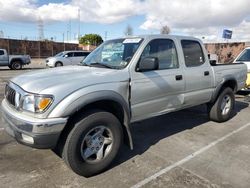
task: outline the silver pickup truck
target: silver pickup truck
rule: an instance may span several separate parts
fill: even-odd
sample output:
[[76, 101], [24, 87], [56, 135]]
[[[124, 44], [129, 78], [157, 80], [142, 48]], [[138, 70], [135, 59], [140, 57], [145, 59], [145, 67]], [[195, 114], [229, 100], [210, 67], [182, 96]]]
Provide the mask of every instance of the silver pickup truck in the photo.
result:
[[31, 60], [29, 55], [8, 55], [7, 51], [4, 49], [0, 49], [0, 66], [7, 66], [11, 69], [14, 70], [18, 70], [22, 69], [23, 65], [27, 65], [31, 63]]
[[26, 145], [37, 148], [50, 148], [63, 158], [67, 165], [76, 173], [87, 177], [99, 173], [107, 168], [115, 158], [124, 140], [133, 150], [133, 141], [130, 128], [131, 123], [167, 113], [206, 103], [210, 120], [221, 122], [229, 120], [233, 111], [235, 100], [234, 93], [244, 87], [248, 68], [243, 64], [221, 65], [210, 65], [207, 53], [201, 41], [195, 38], [179, 36], [159, 35], [145, 36], [115, 39], [106, 41], [96, 49], [82, 62], [81, 66], [71, 66], [31, 72], [18, 76], [10, 80], [6, 86], [5, 98], [2, 102], [3, 121], [7, 132], [19, 142]]

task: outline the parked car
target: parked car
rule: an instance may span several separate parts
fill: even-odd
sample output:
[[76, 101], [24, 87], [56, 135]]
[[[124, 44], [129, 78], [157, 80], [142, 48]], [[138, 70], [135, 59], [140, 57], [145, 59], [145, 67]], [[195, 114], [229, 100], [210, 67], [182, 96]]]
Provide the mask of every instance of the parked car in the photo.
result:
[[[69, 66], [54, 70], [50, 69], [30, 72], [11, 79], [6, 86], [5, 97], [2, 103], [3, 123], [8, 133], [21, 143], [36, 148], [50, 148], [63, 158], [68, 166], [76, 173], [87, 177], [99, 173], [107, 168], [117, 155], [124, 140], [133, 150], [133, 140], [131, 134], [131, 123], [186, 108], [206, 103], [208, 110], [208, 116], [212, 121], [221, 122], [229, 120], [233, 113], [235, 101], [234, 93], [244, 87], [246, 79], [247, 69], [246, 64], [235, 64], [211, 66], [205, 48], [200, 40], [192, 37], [161, 35], [149, 35], [132, 38], [122, 38], [106, 41], [96, 49], [82, 62], [82, 66]], [[119, 62], [112, 54], [123, 54]]]
[[8, 55], [7, 51], [4, 49], [0, 49], [0, 66], [7, 66], [11, 69], [15, 70], [19, 70], [22, 69], [23, 65], [27, 65], [31, 63], [31, 60], [29, 55]]
[[243, 63], [247, 65], [248, 69], [248, 71], [246, 83], [246, 87], [243, 89], [245, 89], [249, 90], [250, 88], [250, 47], [249, 47], [247, 48], [246, 48], [235, 58], [234, 63]]
[[76, 65], [83, 61], [83, 59], [87, 57], [90, 53], [91, 52], [83, 51], [64, 51], [60, 53], [59, 53], [53, 57], [47, 58], [46, 61], [46, 66], [51, 67], [55, 67], [71, 65]]

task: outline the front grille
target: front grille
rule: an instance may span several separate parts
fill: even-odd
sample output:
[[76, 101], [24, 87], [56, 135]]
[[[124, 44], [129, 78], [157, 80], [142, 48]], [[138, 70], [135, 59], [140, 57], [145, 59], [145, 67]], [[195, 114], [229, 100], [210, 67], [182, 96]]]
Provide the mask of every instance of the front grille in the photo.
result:
[[5, 91], [5, 95], [7, 100], [11, 105], [15, 106], [15, 99], [16, 91], [10, 87], [8, 86], [10, 85], [6, 85]]

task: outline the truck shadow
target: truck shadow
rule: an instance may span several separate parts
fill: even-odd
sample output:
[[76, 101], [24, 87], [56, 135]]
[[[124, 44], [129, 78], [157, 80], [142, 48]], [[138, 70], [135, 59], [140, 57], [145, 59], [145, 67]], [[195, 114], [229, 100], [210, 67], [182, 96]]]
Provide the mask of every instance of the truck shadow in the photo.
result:
[[[168, 114], [135, 123], [131, 126], [133, 139], [134, 143], [134, 150], [130, 150], [128, 146], [124, 145], [122, 148], [118, 158], [111, 168], [112, 168], [134, 157], [134, 156], [142, 154], [148, 150], [152, 146], [156, 144], [163, 139], [183, 131], [199, 126], [209, 121], [206, 108], [204, 104], [199, 106]], [[234, 116], [242, 110], [248, 107], [250, 105], [244, 102], [236, 101], [235, 110]]]

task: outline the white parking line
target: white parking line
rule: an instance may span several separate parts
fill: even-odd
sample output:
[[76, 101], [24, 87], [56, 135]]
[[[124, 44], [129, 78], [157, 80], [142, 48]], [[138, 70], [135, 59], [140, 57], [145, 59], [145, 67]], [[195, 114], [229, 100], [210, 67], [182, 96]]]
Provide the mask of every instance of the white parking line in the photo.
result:
[[250, 123], [244, 125], [238, 129], [235, 130], [209, 144], [195, 152], [191, 154], [179, 161], [171, 165], [166, 167], [158, 172], [147, 178], [146, 178], [143, 180], [132, 186], [131, 188], [139, 188], [150, 182], [160, 176], [176, 167], [181, 165], [192, 159], [198, 155], [206, 151], [215, 145], [223, 141], [229, 137], [250, 126]]

